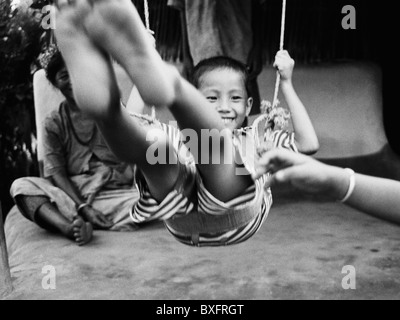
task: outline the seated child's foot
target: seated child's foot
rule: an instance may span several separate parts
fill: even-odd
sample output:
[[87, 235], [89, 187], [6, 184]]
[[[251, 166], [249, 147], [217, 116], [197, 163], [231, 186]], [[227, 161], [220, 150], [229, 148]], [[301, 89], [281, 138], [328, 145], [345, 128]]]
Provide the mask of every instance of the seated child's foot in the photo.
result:
[[84, 23], [85, 29], [90, 39], [106, 51], [123, 66], [137, 87], [144, 101], [150, 105], [169, 105], [173, 103], [175, 96], [175, 86], [179, 78], [179, 74], [176, 69], [169, 66], [163, 61], [154, 47], [147, 31], [144, 26], [140, 17], [136, 9], [130, 0], [92, 0], [93, 8], [86, 16]]
[[84, 111], [95, 116], [103, 111], [107, 112], [110, 104], [119, 104], [119, 93], [115, 78], [114, 72], [109, 57], [100, 49], [93, 42], [86, 33], [84, 23], [87, 16], [93, 9], [87, 0], [78, 0], [70, 4], [65, 0], [58, 0], [57, 25], [55, 31], [58, 46], [65, 61], [72, 85], [75, 100], [79, 107]]
[[76, 242], [79, 246], [82, 246], [88, 243], [92, 238], [93, 230], [92, 226], [89, 222], [85, 222], [81, 217], [78, 216], [74, 218], [69, 236], [69, 238], [70, 238]]

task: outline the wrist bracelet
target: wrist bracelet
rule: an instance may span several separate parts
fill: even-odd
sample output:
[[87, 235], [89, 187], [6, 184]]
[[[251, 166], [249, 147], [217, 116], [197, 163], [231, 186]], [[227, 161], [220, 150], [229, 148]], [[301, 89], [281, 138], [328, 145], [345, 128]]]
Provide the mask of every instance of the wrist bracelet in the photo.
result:
[[339, 202], [344, 203], [350, 198], [354, 191], [356, 185], [355, 174], [354, 170], [347, 168], [346, 167], [345, 171], [349, 173], [350, 177], [349, 187], [347, 192], [345, 196], [342, 200], [339, 200]]
[[88, 206], [89, 206], [91, 205], [87, 203], [84, 203], [80, 204], [77, 208], [77, 213], [79, 214], [81, 210]]

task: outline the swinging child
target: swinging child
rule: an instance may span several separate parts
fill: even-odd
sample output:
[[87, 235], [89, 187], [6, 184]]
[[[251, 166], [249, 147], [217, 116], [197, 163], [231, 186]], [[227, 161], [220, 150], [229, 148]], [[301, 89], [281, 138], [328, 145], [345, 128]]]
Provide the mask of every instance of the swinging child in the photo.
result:
[[[137, 164], [136, 179], [141, 198], [132, 211], [132, 218], [137, 223], [163, 219], [168, 230], [182, 243], [198, 246], [216, 246], [237, 244], [246, 240], [257, 232], [266, 218], [272, 203], [271, 191], [264, 189], [268, 174], [253, 182], [250, 174], [254, 165], [254, 160], [246, 161], [247, 152], [243, 152], [242, 146], [256, 146], [257, 138], [252, 127], [235, 134], [242, 126], [251, 110], [252, 100], [246, 89], [247, 79], [246, 68], [237, 61], [222, 57], [205, 61], [196, 68], [194, 83], [197, 89], [180, 76], [176, 69], [164, 63], [152, 44], [135, 8], [129, 0], [77, 0], [72, 3], [62, 0], [58, 4], [56, 37], [70, 74], [76, 101], [79, 107], [93, 118], [113, 152], [123, 161]], [[318, 147], [318, 141], [306, 110], [294, 91], [291, 80], [294, 62], [285, 50], [277, 53], [275, 64], [282, 78], [281, 87], [289, 106], [296, 135], [280, 130], [273, 132], [275, 147], [281, 147], [306, 153], [314, 153]], [[144, 121], [140, 117], [131, 117], [121, 104], [118, 89], [109, 56], [119, 62], [132, 79], [144, 101], [149, 105], [168, 106], [178, 123], [180, 130], [189, 129], [196, 133], [200, 142], [197, 150], [188, 151], [177, 128], [154, 121]], [[167, 150], [171, 160], [165, 164], [149, 164], [148, 151], [152, 145], [149, 136], [155, 141], [160, 149]], [[231, 155], [233, 159], [241, 159], [248, 174], [236, 174], [243, 166], [241, 161], [225, 161], [219, 164], [211, 160], [216, 157], [224, 160], [224, 155]], [[206, 138], [201, 134], [206, 130], [218, 130], [220, 134], [216, 147], [210, 136]], [[204, 152], [203, 144], [214, 144]], [[250, 153], [249, 159], [255, 159]], [[253, 156], [257, 150], [253, 148]]]

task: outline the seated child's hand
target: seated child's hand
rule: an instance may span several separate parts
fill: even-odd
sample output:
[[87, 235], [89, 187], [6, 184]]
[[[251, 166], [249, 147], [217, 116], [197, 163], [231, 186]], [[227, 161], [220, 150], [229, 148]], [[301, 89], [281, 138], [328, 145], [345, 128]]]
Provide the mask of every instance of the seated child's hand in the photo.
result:
[[113, 222], [107, 218], [107, 217], [97, 210], [91, 207], [92, 206], [86, 206], [82, 211], [82, 217], [87, 221], [91, 223], [95, 229], [109, 229], [113, 226]]
[[294, 69], [295, 61], [290, 57], [289, 53], [285, 50], [281, 50], [276, 54], [275, 61], [273, 66], [278, 69], [279, 72], [281, 76], [281, 80], [283, 81], [287, 81], [292, 79], [293, 69]]

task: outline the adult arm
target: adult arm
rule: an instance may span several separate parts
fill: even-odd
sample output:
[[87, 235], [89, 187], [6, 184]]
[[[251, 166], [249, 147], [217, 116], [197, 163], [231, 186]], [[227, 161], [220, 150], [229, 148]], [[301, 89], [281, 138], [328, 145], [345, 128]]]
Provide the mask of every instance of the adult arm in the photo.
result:
[[373, 177], [357, 174], [356, 177], [356, 187], [354, 192], [347, 202], [348, 205], [358, 209], [378, 218], [384, 219], [395, 223], [400, 224], [400, 182], [392, 180]]
[[[280, 184], [289, 184], [299, 190], [312, 194], [327, 196], [333, 201], [342, 200], [349, 189], [350, 181], [350, 174], [342, 168], [326, 165], [310, 157], [294, 153], [284, 150], [273, 150], [264, 154], [257, 164], [256, 173], [253, 178], [256, 178], [269, 171], [272, 175], [270, 182], [271, 185]], [[400, 224], [400, 182], [388, 179], [384, 179], [360, 174], [356, 174], [354, 191], [345, 203], [347, 205], [357, 209], [375, 217]]]

